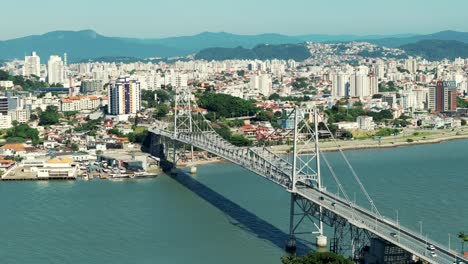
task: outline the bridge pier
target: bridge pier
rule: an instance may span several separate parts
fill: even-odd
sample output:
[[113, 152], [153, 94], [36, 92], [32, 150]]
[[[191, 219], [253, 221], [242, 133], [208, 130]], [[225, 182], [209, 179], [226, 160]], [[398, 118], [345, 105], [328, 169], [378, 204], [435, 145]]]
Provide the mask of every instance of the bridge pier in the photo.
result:
[[295, 225], [294, 218], [295, 212], [296, 194], [291, 192], [290, 205], [290, 220], [289, 235], [289, 239], [286, 243], [286, 248], [285, 246], [286, 251], [290, 254], [295, 254], [296, 252], [296, 239], [294, 234], [295, 230]]

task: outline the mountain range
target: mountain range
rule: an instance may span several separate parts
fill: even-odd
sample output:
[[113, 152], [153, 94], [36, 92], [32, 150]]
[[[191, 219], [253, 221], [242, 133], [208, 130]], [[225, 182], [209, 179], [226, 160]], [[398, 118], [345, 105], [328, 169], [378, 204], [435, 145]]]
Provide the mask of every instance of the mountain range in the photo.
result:
[[85, 30], [81, 31], [55, 31], [40, 35], [29, 36], [10, 40], [0, 41], [0, 59], [8, 59], [21, 58], [35, 50], [45, 61], [50, 55], [68, 53], [69, 61], [76, 62], [85, 59], [91, 59], [105, 56], [110, 57], [126, 56], [130, 57], [143, 58], [165, 57], [184, 56], [197, 53], [207, 48], [231, 48], [240, 47], [251, 49], [261, 44], [279, 45], [284, 44], [299, 44], [307, 41], [318, 42], [334, 42], [367, 41], [381, 46], [394, 47], [415, 43], [422, 40], [451, 40], [468, 43], [468, 32], [444, 31], [426, 35], [409, 34], [391, 35], [370, 35], [366, 36], [348, 35], [331, 35], [315, 34], [295, 36], [290, 36], [278, 34], [241, 35], [222, 32], [206, 32], [191, 36], [187, 36], [152, 39], [145, 39], [114, 37], [104, 36], [92, 30]]

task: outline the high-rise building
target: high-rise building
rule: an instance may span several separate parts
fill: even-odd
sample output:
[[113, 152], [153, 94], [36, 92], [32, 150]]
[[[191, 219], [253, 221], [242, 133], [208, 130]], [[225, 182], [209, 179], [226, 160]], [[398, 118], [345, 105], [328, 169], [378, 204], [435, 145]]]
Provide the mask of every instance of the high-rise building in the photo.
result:
[[81, 81], [80, 92], [84, 94], [99, 93], [103, 90], [103, 82], [100, 80], [83, 80], [82, 83]]
[[62, 83], [64, 82], [64, 67], [63, 62], [60, 56], [52, 55], [49, 60], [48, 63], [48, 82], [49, 84]]
[[330, 74], [330, 78], [332, 82], [332, 96], [338, 97], [342, 97], [349, 96], [349, 75], [346, 74], [340, 71], [339, 73], [334, 72]]
[[135, 114], [140, 111], [141, 107], [141, 98], [140, 83], [136, 80], [130, 78], [130, 76], [121, 76], [115, 83], [110, 85], [108, 89], [109, 102], [108, 105], [108, 112], [112, 115], [118, 115]]
[[457, 108], [457, 87], [455, 81], [438, 81], [435, 87], [430, 87], [429, 92], [428, 104], [431, 111], [436, 113], [445, 112], [455, 112]]
[[8, 98], [6, 97], [0, 97], [0, 114], [7, 115], [8, 115], [8, 109], [9, 111], [8, 104]]
[[411, 57], [405, 61], [405, 69], [406, 69], [411, 73], [415, 73], [417, 71], [418, 67], [417, 60]]
[[261, 94], [268, 97], [272, 94], [272, 81], [271, 77], [268, 74], [264, 73], [262, 74], [258, 74], [252, 75], [250, 82], [250, 88], [253, 89], [258, 89]]
[[23, 76], [32, 76], [30, 75], [40, 76], [40, 58], [41, 57], [37, 56], [36, 52], [32, 52], [32, 55], [30, 56], [25, 56], [25, 63], [23, 69]]
[[362, 97], [371, 95], [370, 92], [369, 82], [368, 75], [368, 68], [364, 66], [359, 66], [351, 76], [350, 81], [350, 96]]

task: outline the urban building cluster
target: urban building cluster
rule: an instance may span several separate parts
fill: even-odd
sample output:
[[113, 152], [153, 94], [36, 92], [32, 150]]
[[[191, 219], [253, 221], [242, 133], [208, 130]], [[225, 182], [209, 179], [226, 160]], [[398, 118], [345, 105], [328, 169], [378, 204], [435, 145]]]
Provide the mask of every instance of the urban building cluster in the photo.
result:
[[[400, 58], [405, 53], [397, 49], [380, 48], [368, 43], [328, 44], [308, 43], [312, 58], [302, 62], [274, 59], [264, 61], [254, 60], [200, 61], [196, 60], [122, 63], [108, 62], [93, 62], [71, 63], [67, 62], [67, 54], [50, 56], [46, 63], [41, 63], [40, 54], [33, 52], [23, 59], [6, 62], [0, 69], [12, 76], [21, 76], [25, 79], [47, 83], [46, 87], [26, 89], [12, 80], [0, 80], [0, 130], [7, 130], [24, 123], [39, 131], [39, 137], [44, 139], [40, 146], [27, 142], [3, 144], [1, 165], [4, 171], [12, 168], [21, 160], [23, 166], [32, 167], [41, 175], [54, 175], [72, 175], [74, 167], [70, 165], [80, 159], [96, 160], [102, 151], [129, 143], [129, 138], [124, 136], [134, 132], [139, 123], [171, 114], [169, 101], [164, 102], [169, 109], [168, 113], [156, 108], [141, 96], [149, 91], [155, 96], [150, 99], [158, 105], [162, 103], [155, 92], [164, 90], [170, 94], [176, 87], [193, 87], [193, 93], [206, 93], [223, 94], [246, 100], [252, 100], [252, 104], [278, 117], [275, 122], [245, 118], [240, 126], [231, 129], [233, 133], [242, 135], [251, 141], [260, 140], [272, 132], [276, 127], [280, 127], [285, 136], [294, 124], [288, 115], [296, 105], [316, 106], [326, 111], [340, 104], [349, 112], [358, 104], [365, 114], [331, 122], [340, 131], [362, 131], [371, 132], [387, 127], [395, 128], [395, 123], [376, 120], [374, 113], [389, 112], [393, 120], [404, 116], [408, 126], [421, 126], [431, 129], [460, 126], [468, 113], [468, 103], [465, 99], [468, 88], [468, 59], [462, 58], [433, 62], [418, 58]], [[43, 125], [41, 119], [47, 111], [56, 111], [60, 117], [60, 123], [52, 125]], [[71, 155], [64, 157], [45, 158], [50, 151], [60, 149]], [[85, 128], [91, 121], [101, 129], [90, 135]], [[365, 52], [380, 52], [382, 56], [371, 58], [361, 55]], [[78, 151], [89, 153], [82, 156]], [[268, 137], [271, 141], [279, 137]]]

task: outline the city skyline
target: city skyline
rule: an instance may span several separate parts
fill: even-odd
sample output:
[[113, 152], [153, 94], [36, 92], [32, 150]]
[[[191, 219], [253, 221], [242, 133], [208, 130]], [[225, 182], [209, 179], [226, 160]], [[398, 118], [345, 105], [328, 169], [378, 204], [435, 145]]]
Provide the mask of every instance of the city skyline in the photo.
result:
[[[0, 17], [0, 22], [5, 25], [11, 25], [20, 11], [27, 18], [25, 23], [17, 23], [13, 26], [0, 28], [0, 41], [31, 35], [36, 35], [57, 30], [80, 30], [91, 29], [108, 36], [148, 38], [157, 38], [192, 35], [202, 32], [228, 32], [238, 34], [251, 35], [265, 33], [276, 33], [288, 35], [317, 34], [339, 35], [344, 34], [360, 35], [391, 34], [425, 34], [445, 30], [468, 31], [467, 18], [453, 11], [468, 9], [468, 2], [460, 0], [453, 0], [428, 4], [420, 0], [408, 2], [398, 0], [381, 2], [377, 5], [371, 0], [352, 1], [335, 0], [334, 6], [339, 8], [330, 8], [330, 1], [317, 1], [293, 0], [286, 7], [281, 1], [267, 1], [263, 0], [252, 2], [240, 0], [235, 3], [222, 3], [218, 1], [208, 0], [187, 3], [180, 0], [170, 2], [138, 0], [132, 2], [135, 12], [129, 14], [127, 4], [119, 5], [115, 2], [103, 1], [96, 3], [90, 0], [83, 0], [70, 11], [63, 9], [64, 3], [57, 0], [49, 0], [38, 2], [30, 0], [23, 0], [24, 5], [28, 5], [28, 10], [18, 10], [18, 3], [4, 2], [5, 10], [11, 10]], [[47, 11], [55, 14], [51, 16], [44, 16], [44, 6], [48, 7]], [[122, 14], [126, 14], [127, 19], [122, 19]], [[438, 19], [433, 19], [436, 13]]]

